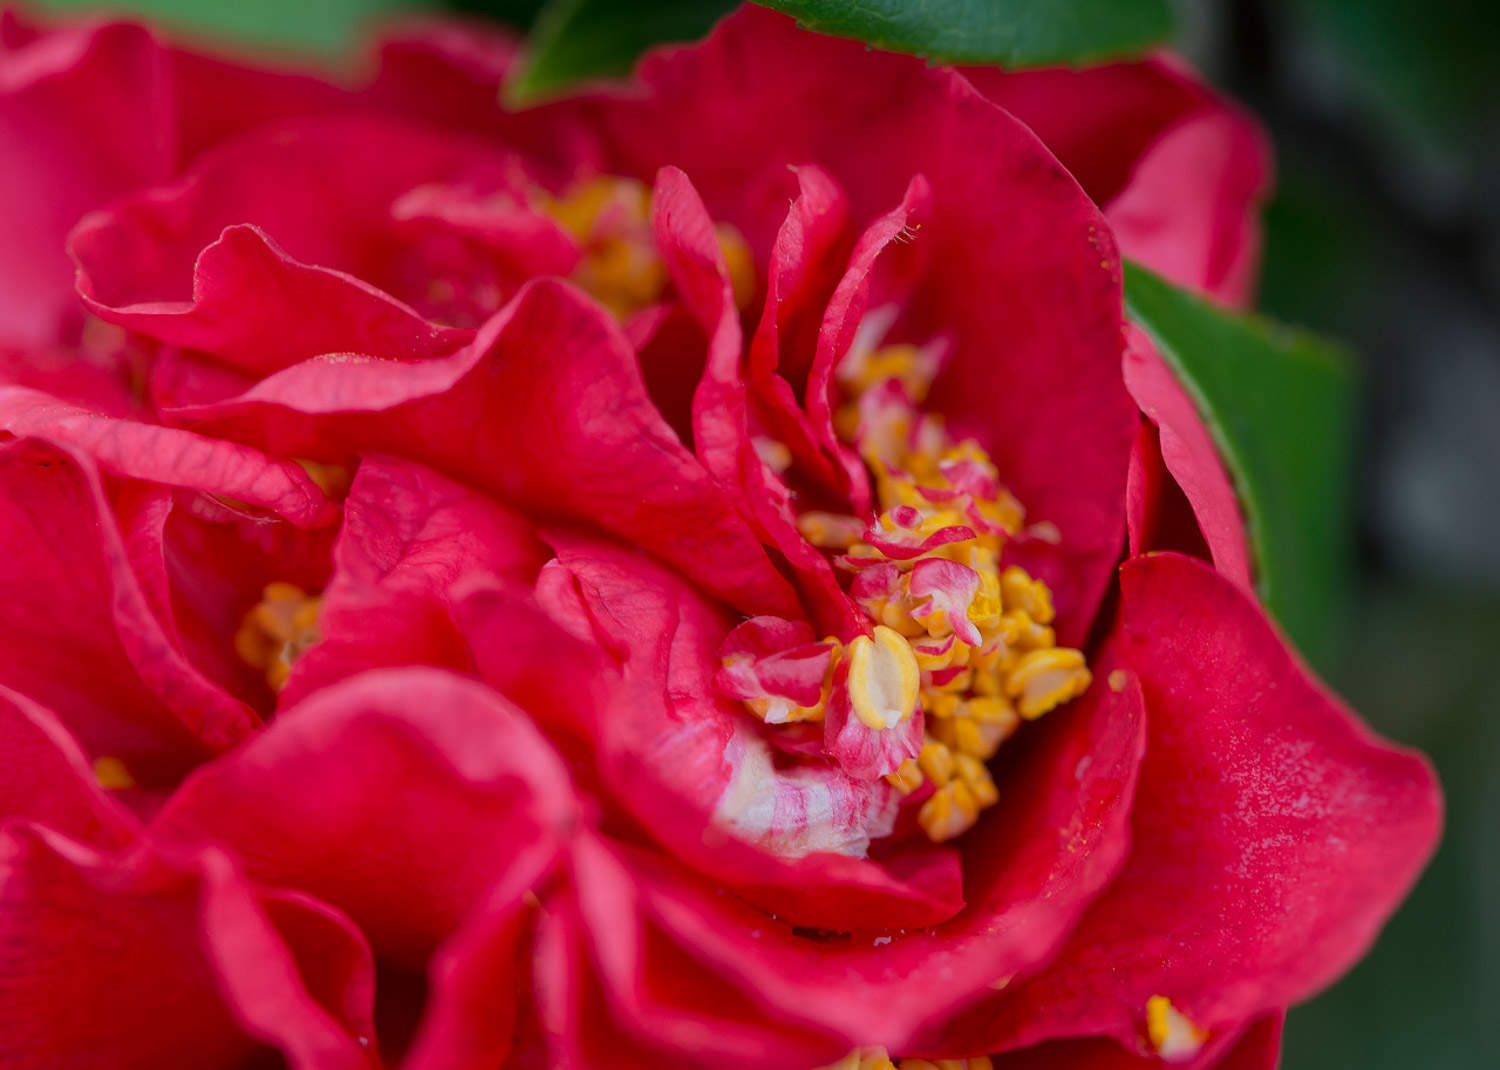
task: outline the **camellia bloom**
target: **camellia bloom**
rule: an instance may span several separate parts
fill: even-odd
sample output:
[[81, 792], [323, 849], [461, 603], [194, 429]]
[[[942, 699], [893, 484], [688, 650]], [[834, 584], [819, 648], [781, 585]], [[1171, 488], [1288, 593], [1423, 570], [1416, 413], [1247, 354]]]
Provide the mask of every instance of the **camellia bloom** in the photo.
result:
[[1121, 250], [1228, 302], [1248, 297], [1266, 156], [1254, 126], [1166, 61], [1071, 73], [958, 72], [796, 30], [788, 19], [747, 8], [700, 45], [650, 55], [631, 86], [508, 115], [495, 102], [514, 48], [480, 29], [437, 23], [392, 34], [357, 88], [205, 59], [127, 25], [0, 22], [0, 383], [0, 741], [0, 1062], [7, 1066], [584, 1067], [1272, 1067], [1284, 1009], [1336, 978], [1368, 946], [1433, 849], [1440, 800], [1424, 761], [1378, 741], [1310, 675], [1254, 600], [1246, 537], [1230, 482], [1186, 396], [1121, 310]]

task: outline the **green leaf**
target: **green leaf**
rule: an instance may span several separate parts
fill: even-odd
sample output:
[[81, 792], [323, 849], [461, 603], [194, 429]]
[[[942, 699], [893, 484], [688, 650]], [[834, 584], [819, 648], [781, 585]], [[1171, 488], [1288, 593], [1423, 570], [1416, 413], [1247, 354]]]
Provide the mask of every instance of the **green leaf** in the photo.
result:
[[695, 40], [707, 34], [717, 20], [737, 7], [737, 0], [548, 0], [535, 21], [524, 66], [508, 81], [504, 91], [506, 104], [519, 107], [557, 96], [581, 81], [627, 75], [642, 52], [659, 42]]
[[1166, 39], [1173, 29], [1169, 0], [760, 0], [766, 5], [796, 16], [800, 23], [814, 30], [858, 39], [880, 48], [917, 54], [945, 62], [999, 64], [1010, 68], [1091, 62], [1140, 52]]
[[94, 0], [41, 0], [38, 7], [62, 10], [105, 8], [152, 19], [176, 29], [223, 40], [333, 54], [347, 51], [359, 39], [361, 28], [370, 18], [425, 5], [419, 0], [304, 0], [256, 0], [252, 3], [208, 2], [201, 0], [120, 0], [103, 6]]
[[1334, 648], [1347, 592], [1351, 549], [1351, 498], [1353, 471], [1354, 392], [1351, 365], [1343, 353], [1311, 335], [1225, 311], [1175, 287], [1138, 265], [1126, 264], [1125, 305], [1131, 318], [1147, 331], [1198, 407], [1236, 484], [1246, 518], [1260, 598], [1312, 664], [1325, 669]]

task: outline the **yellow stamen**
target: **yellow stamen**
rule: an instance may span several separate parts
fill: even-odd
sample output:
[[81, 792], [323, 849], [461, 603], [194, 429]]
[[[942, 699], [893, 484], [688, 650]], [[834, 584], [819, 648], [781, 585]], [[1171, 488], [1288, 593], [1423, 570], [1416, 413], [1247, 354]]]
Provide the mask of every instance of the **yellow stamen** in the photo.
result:
[[1167, 997], [1156, 995], [1147, 1000], [1146, 1017], [1148, 1037], [1153, 1047], [1162, 1059], [1169, 1062], [1185, 1061], [1195, 1057], [1209, 1035], [1173, 1006]]
[[574, 236], [581, 245], [583, 256], [572, 278], [621, 320], [660, 299], [668, 280], [666, 269], [656, 251], [650, 225], [650, 190], [638, 180], [611, 176], [599, 176], [579, 182], [560, 197], [540, 196], [541, 208]]
[[1022, 657], [1006, 678], [1006, 692], [1009, 697], [1019, 700], [1017, 706], [1019, 714], [1027, 720], [1034, 720], [1059, 705], [1081, 694], [1089, 685], [1092, 678], [1082, 653], [1074, 649], [1053, 647], [1031, 651]]
[[280, 690], [285, 684], [295, 661], [320, 638], [318, 618], [321, 602], [319, 598], [307, 595], [299, 588], [286, 582], [272, 582], [265, 587], [262, 600], [247, 612], [235, 637], [235, 649], [243, 661], [264, 672], [268, 685], [274, 690]]
[[136, 781], [122, 760], [113, 756], [100, 756], [93, 762], [93, 772], [97, 785], [107, 790], [124, 790], [136, 787]]
[[330, 498], [336, 501], [342, 501], [347, 497], [353, 478], [353, 472], [345, 466], [334, 464], [326, 464], [306, 459], [297, 459], [296, 463], [301, 466], [316, 485]]
[[866, 526], [856, 517], [819, 511], [809, 511], [798, 516], [797, 525], [800, 533], [811, 544], [822, 549], [847, 550], [859, 542]]
[[757, 272], [749, 246], [736, 227], [727, 223], [720, 223], [715, 227], [719, 246], [727, 267], [736, 307], [742, 310], [748, 307], [755, 295], [757, 284]]
[[874, 729], [888, 729], [914, 715], [919, 695], [919, 669], [910, 645], [901, 634], [883, 625], [876, 625], [873, 637], [857, 636], [849, 645], [850, 666], [848, 678], [849, 697], [854, 712], [864, 724]]

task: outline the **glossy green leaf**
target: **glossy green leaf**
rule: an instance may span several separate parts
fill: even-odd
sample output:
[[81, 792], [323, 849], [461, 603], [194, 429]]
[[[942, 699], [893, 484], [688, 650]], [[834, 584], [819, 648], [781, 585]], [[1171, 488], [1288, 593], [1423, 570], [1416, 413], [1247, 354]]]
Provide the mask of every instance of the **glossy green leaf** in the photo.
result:
[[[877, 47], [912, 53], [947, 62], [997, 63], [1011, 67], [1084, 62], [1139, 52], [1166, 39], [1172, 29], [1168, 0], [762, 0], [763, 4], [795, 16], [802, 25], [818, 31], [859, 39]], [[506, 88], [507, 101], [516, 106], [559, 95], [581, 81], [627, 75], [642, 51], [659, 42], [694, 40], [706, 34], [715, 21], [738, 6], [735, 0], [548, 0], [534, 24], [528, 62]]]
[[1268, 609], [1314, 666], [1327, 666], [1345, 603], [1351, 553], [1354, 393], [1351, 366], [1342, 353], [1314, 336], [1225, 311], [1173, 286], [1136, 264], [1126, 265], [1125, 303], [1130, 317], [1149, 334], [1196, 403], [1235, 482], [1246, 518], [1259, 593]]
[[1173, 28], [1169, 0], [761, 0], [766, 5], [796, 16], [801, 24], [818, 31], [859, 39], [883, 49], [912, 53], [947, 62], [999, 64], [1009, 68], [1080, 63], [1138, 53], [1166, 39]]
[[737, 0], [653, 0], [650, 4], [631, 0], [548, 0], [536, 19], [528, 45], [527, 61], [505, 87], [505, 101], [512, 106], [531, 104], [561, 94], [578, 83], [594, 79], [626, 76], [641, 53], [656, 43], [693, 40], [706, 35], [715, 22], [737, 6]]
[[40, 0], [37, 7], [68, 11], [105, 9], [145, 17], [190, 34], [247, 44], [334, 54], [349, 51], [370, 19], [428, 5], [421, 0], [305, 0], [256, 0], [250, 3], [208, 2], [201, 0], [122, 0], [102, 4], [95, 0]]

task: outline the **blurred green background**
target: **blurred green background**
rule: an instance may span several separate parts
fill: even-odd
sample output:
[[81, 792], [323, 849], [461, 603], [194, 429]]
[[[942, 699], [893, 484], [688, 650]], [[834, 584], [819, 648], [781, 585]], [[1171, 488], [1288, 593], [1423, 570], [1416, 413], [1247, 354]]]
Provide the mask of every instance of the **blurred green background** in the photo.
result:
[[[1369, 957], [1339, 985], [1288, 1017], [1285, 1069], [1489, 1070], [1500, 1065], [1500, 362], [1500, 96], [1494, 47], [1500, 36], [1500, 4], [1490, 0], [1178, 0], [1178, 46], [1215, 80], [1262, 117], [1277, 147], [1279, 183], [1268, 211], [1262, 307], [1270, 315], [1339, 337], [1358, 354], [1362, 371], [1362, 449], [1359, 487], [1359, 584], [1331, 676], [1334, 684], [1382, 733], [1424, 749], [1438, 765], [1447, 794], [1449, 825], [1437, 858]], [[261, 45], [338, 52], [354, 40], [364, 19], [403, 8], [442, 6], [435, 0], [261, 0], [246, 5], [199, 0], [133, 0], [108, 6], [142, 12], [185, 29]], [[524, 24], [539, 0], [453, 0]], [[79, 0], [46, 0], [43, 8], [99, 7]]]

